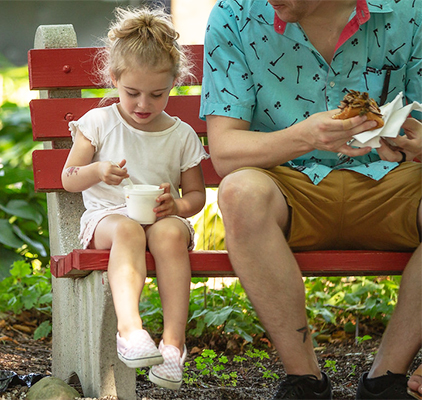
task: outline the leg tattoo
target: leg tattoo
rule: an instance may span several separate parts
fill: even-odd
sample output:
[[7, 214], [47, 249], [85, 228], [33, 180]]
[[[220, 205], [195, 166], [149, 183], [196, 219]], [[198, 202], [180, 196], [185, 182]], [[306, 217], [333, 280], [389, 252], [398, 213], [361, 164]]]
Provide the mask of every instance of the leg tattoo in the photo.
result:
[[301, 328], [296, 330], [298, 332], [303, 334], [303, 343], [305, 342], [308, 334], [309, 333], [308, 326], [305, 326]]

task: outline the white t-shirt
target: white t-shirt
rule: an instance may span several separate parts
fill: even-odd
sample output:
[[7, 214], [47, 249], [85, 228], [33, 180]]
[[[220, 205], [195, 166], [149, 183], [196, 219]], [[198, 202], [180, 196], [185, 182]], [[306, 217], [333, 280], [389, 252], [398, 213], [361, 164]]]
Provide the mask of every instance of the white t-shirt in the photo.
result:
[[[133, 128], [123, 119], [118, 110], [116, 103], [110, 106], [90, 110], [77, 121], [70, 121], [69, 126], [73, 140], [78, 128], [86, 138], [90, 140], [95, 149], [94, 157], [91, 162], [104, 161], [120, 162], [124, 158], [127, 162], [125, 166], [134, 184], [144, 184], [159, 185], [167, 181], [171, 186], [171, 194], [176, 198], [180, 198], [179, 189], [181, 173], [197, 165], [204, 159], [209, 158], [202, 145], [196, 133], [189, 125], [174, 117], [174, 124], [168, 129], [158, 132], [147, 132]], [[124, 205], [125, 201], [123, 186], [128, 183], [124, 181], [119, 186], [111, 185], [101, 182], [82, 192], [84, 204], [86, 209], [81, 219], [81, 232], [89, 220], [105, 210]]]

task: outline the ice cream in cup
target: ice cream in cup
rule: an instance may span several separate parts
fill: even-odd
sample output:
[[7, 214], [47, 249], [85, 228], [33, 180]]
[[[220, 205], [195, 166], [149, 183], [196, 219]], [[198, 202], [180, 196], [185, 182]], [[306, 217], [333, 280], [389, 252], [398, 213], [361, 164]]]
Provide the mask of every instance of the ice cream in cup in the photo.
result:
[[153, 224], [156, 220], [156, 215], [153, 210], [158, 204], [156, 200], [165, 190], [156, 185], [134, 184], [133, 186], [127, 185], [123, 187], [129, 217], [141, 224]]

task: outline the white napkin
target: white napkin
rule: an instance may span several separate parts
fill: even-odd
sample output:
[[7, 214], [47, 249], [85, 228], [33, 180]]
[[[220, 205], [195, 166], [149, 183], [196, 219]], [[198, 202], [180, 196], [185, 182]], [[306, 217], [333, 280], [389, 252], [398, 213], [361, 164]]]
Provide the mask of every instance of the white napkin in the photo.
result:
[[404, 122], [412, 110], [422, 111], [422, 104], [416, 101], [403, 107], [403, 99], [404, 97], [402, 92], [400, 92], [393, 101], [380, 107], [384, 122], [384, 126], [377, 129], [363, 132], [354, 136], [353, 146], [360, 147], [364, 147], [369, 146], [373, 148], [378, 148], [381, 146], [380, 141], [380, 137], [393, 138], [397, 137]]

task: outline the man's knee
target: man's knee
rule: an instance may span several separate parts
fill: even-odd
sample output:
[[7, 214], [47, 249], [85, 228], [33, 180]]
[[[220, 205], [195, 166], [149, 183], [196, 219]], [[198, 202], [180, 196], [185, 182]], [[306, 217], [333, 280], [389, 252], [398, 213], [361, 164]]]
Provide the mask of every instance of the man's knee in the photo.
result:
[[278, 221], [285, 218], [281, 216], [288, 213], [288, 207], [283, 195], [273, 180], [263, 173], [252, 169], [245, 169], [233, 173], [225, 177], [219, 187], [219, 197], [218, 201], [226, 226], [231, 223], [253, 224], [261, 225], [268, 218]]
[[270, 191], [268, 187], [266, 191], [262, 186], [264, 186], [259, 183], [261, 178], [259, 172], [254, 172], [247, 170], [242, 170], [233, 173], [225, 177], [220, 185], [218, 199], [220, 208], [224, 214], [226, 211], [231, 213], [239, 211], [242, 212], [253, 212], [258, 207], [266, 204]]

